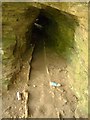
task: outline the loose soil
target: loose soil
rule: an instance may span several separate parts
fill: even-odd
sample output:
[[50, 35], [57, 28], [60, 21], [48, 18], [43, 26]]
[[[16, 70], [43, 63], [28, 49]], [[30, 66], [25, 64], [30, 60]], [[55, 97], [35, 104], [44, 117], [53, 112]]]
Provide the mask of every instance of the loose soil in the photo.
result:
[[[68, 76], [67, 65], [68, 65], [66, 60], [58, 55], [54, 52], [46, 47], [45, 49], [43, 40], [42, 43], [40, 40], [40, 43], [36, 44], [32, 57], [32, 59], [30, 71], [28, 71], [30, 66], [29, 62], [31, 55], [30, 50], [28, 50], [23, 61], [23, 66], [21, 72], [18, 74], [17, 74], [16, 78], [10, 87], [10, 89], [6, 92], [7, 91], [3, 91], [3, 104], [2, 102], [3, 110], [3, 118], [24, 118], [25, 116], [25, 99], [23, 95], [24, 90], [28, 91], [29, 95], [28, 102], [28, 117], [35, 118], [58, 118], [62, 116], [64, 118], [74, 118], [75, 116], [75, 112], [77, 104], [77, 98], [74, 94], [69, 86]], [[62, 86], [58, 87], [54, 87], [50, 86], [50, 81], [59, 83]], [[22, 94], [22, 100], [20, 101], [17, 100], [17, 96], [16, 95], [17, 91], [21, 92]], [[28, 74], [28, 73], [30, 73], [30, 79]]]

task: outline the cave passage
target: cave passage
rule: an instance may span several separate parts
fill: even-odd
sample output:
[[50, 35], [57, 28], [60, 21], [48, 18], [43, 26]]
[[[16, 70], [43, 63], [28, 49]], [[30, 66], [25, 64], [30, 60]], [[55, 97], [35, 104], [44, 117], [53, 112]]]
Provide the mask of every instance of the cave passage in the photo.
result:
[[47, 35], [46, 30], [47, 32], [47, 27], [49, 27], [51, 22], [51, 20], [47, 17], [40, 13], [38, 17], [36, 19], [32, 27], [31, 41], [30, 44], [37, 46], [36, 47], [40, 45], [41, 47], [43, 42], [44, 41], [47, 39]]
[[[19, 81], [19, 84], [16, 83], [15, 92], [16, 91], [18, 90], [16, 88], [21, 87], [21, 91], [25, 86], [29, 94], [28, 106], [25, 108], [29, 108], [29, 111], [27, 110], [30, 118], [31, 117], [36, 118], [40, 117], [42, 118], [46, 117], [47, 118], [51, 118], [51, 117], [55, 118], [59, 117], [59, 112], [65, 113], [64, 117], [72, 118], [75, 114], [74, 112], [76, 108], [77, 99], [73, 98], [74, 94], [72, 93], [70, 88], [68, 87], [67, 74], [67, 70], [66, 68], [68, 64], [66, 59], [64, 59], [64, 57], [69, 58], [70, 58], [71, 54], [74, 49], [74, 39], [75, 27], [76, 23], [74, 16], [71, 15], [62, 11], [55, 9], [51, 7], [46, 7], [42, 9], [40, 9], [40, 11], [37, 16], [34, 11], [33, 11], [38, 9], [38, 8], [31, 7], [33, 8], [29, 10], [27, 8], [28, 12], [29, 13], [25, 16], [29, 15], [31, 10], [33, 13], [32, 16], [35, 14], [35, 15], [31, 22], [31, 25], [29, 22], [28, 24], [25, 28], [25, 36], [23, 36], [21, 40], [24, 38], [25, 40], [25, 52], [21, 52], [26, 54], [24, 58], [22, 53], [21, 57], [25, 59], [21, 62], [23, 62], [23, 66], [20, 73], [20, 78], [18, 78], [22, 81], [16, 80]], [[51, 82], [61, 83], [60, 89], [53, 88], [49, 86]], [[63, 57], [59, 55], [57, 54], [63, 55]], [[8, 101], [10, 100], [8, 99], [4, 98]], [[16, 100], [17, 105], [18, 107], [18, 104]], [[20, 42], [18, 39], [18, 43]], [[16, 46], [19, 47], [21, 46]], [[18, 75], [17, 78], [19, 77]], [[27, 84], [26, 82], [27, 79]], [[21, 103], [20, 106], [21, 108]]]
[[[37, 117], [39, 116], [43, 118], [46, 115], [48, 119], [48, 117], [53, 116], [55, 119], [57, 116], [57, 111], [60, 111], [62, 107], [64, 109], [65, 109], [66, 114], [70, 116], [73, 116], [74, 114], [71, 109], [70, 113], [68, 113], [68, 109], [70, 109], [71, 105], [67, 104], [68, 108], [65, 108], [63, 107], [63, 103], [65, 99], [64, 96], [62, 100], [60, 98], [59, 100], [61, 94], [60, 91], [55, 91], [49, 86], [51, 82], [54, 82], [66, 85], [67, 87], [67, 77], [65, 71], [67, 66], [67, 61], [62, 56], [58, 56], [58, 54], [56, 54], [56, 52], [61, 53], [66, 53], [66, 55], [70, 56], [70, 54], [69, 50], [74, 47], [74, 25], [72, 17], [70, 17], [66, 16], [59, 11], [55, 10], [54, 12], [56, 13], [52, 13], [51, 11], [47, 12], [49, 10], [44, 10], [42, 9], [40, 13], [33, 23], [31, 33], [31, 40], [29, 44], [30, 44], [33, 46], [35, 46], [34, 49], [31, 65], [31, 68], [29, 80], [29, 84], [30, 98], [31, 98], [28, 103], [30, 111], [30, 113], [28, 113], [33, 115], [33, 117]], [[65, 94], [65, 97], [70, 94], [72, 96], [73, 96], [73, 92], [72, 94], [68, 87]], [[73, 109], [75, 109], [75, 106], [72, 104]], [[64, 71], [64, 72], [58, 72], [59, 70]], [[72, 98], [73, 97], [68, 98], [71, 100]], [[62, 89], [61, 87], [60, 90]]]
[[61, 55], [62, 55], [68, 59], [71, 56], [72, 52], [73, 51], [75, 46], [74, 41], [74, 35], [75, 29], [77, 25], [78, 22], [77, 21], [75, 16], [73, 16], [70, 14], [60, 11], [57, 10], [52, 8], [48, 8], [46, 9], [41, 9], [40, 12], [38, 16], [34, 21], [32, 25], [32, 27], [31, 32], [28, 32], [27, 41], [28, 41], [28, 45], [31, 44], [36, 46], [36, 47], [42, 44], [42, 40], [43, 41], [45, 42], [45, 46], [49, 48], [50, 50], [51, 48], [53, 53], [53, 51], [55, 52]]

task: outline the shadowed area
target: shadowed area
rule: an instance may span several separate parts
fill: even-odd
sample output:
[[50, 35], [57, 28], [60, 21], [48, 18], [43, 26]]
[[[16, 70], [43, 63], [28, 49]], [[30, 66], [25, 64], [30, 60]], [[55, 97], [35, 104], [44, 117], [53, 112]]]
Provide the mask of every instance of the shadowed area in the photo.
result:
[[47, 7], [46, 9], [41, 9], [39, 14], [34, 23], [32, 26], [31, 39], [31, 41], [29, 40], [30, 38], [29, 36], [27, 39], [30, 45], [31, 44], [35, 44], [36, 41], [39, 45], [38, 41], [39, 43], [42, 39], [43, 40], [45, 41], [45, 45], [50, 49], [54, 50], [55, 51], [60, 55], [61, 55], [66, 58], [69, 59], [71, 54], [72, 54], [72, 50], [73, 52], [75, 48], [74, 42], [75, 44], [74, 37], [75, 29], [78, 24], [77, 19], [76, 21], [76, 17], [64, 12], [51, 8]]

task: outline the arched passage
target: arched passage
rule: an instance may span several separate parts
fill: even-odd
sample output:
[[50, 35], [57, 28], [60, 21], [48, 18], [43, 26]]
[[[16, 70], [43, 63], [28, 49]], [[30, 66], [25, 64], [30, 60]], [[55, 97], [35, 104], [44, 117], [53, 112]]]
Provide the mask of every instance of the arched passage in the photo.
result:
[[45, 40], [45, 43], [47, 47], [55, 51], [59, 54], [64, 56], [65, 58], [69, 59], [71, 54], [72, 54], [72, 50], [73, 51], [75, 46], [74, 45], [74, 41], [75, 43], [74, 38], [75, 29], [76, 27], [78, 22], [77, 21], [76, 17], [69, 14], [50, 7], [46, 7], [45, 9], [40, 9], [40, 12], [36, 19], [34, 21], [32, 25], [31, 34], [26, 34], [30, 37], [27, 37], [28, 45], [31, 44], [35, 44], [35, 43], [37, 40], [39, 45], [40, 40]]

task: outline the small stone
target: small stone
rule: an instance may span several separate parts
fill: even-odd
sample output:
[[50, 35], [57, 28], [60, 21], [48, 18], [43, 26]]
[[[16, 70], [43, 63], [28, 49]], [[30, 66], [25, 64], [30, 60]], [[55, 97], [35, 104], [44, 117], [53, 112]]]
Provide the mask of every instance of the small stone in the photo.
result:
[[16, 110], [16, 105], [15, 108]]
[[67, 102], [67, 100], [65, 98], [64, 101], [65, 105]]
[[19, 118], [22, 118], [22, 116], [19, 116]]
[[69, 77], [71, 76], [67, 75], [68, 78], [71, 78]]
[[22, 117], [23, 119], [25, 116], [25, 114], [23, 114]]
[[65, 73], [68, 73], [67, 69], [66, 71], [65, 69]]
[[61, 68], [58, 69], [61, 70]]
[[24, 102], [25, 101], [20, 102], [23, 104]]
[[25, 66], [22, 67], [25, 68]]
[[15, 118], [16, 118], [16, 116], [12, 117]]
[[[57, 88], [58, 91], [60, 91], [60, 93], [64, 93], [67, 92], [65, 90], [61, 88], [62, 89]], [[61, 94], [61, 95], [62, 95], [63, 94]]]
[[65, 111], [63, 109], [61, 112], [63, 116], [65, 115]]
[[19, 111], [23, 110], [22, 106], [20, 109], [19, 107]]
[[63, 90], [62, 88], [61, 92], [65, 92], [64, 88]]
[[4, 55], [4, 51], [0, 48], [0, 54], [3, 55]]
[[36, 85], [33, 85], [33, 87], [36, 87]]
[[60, 72], [63, 70], [60, 68], [57, 70]]

